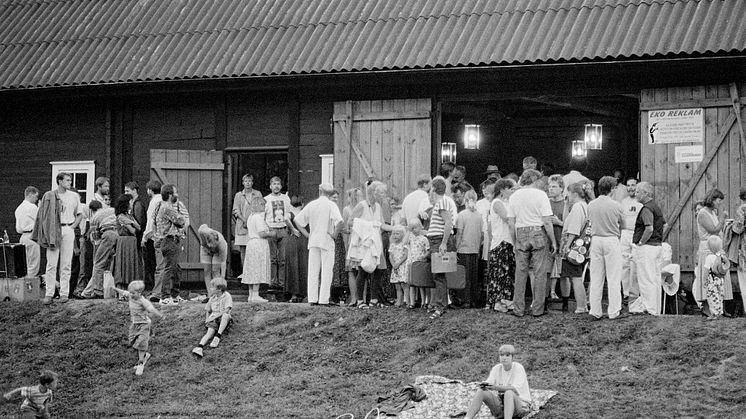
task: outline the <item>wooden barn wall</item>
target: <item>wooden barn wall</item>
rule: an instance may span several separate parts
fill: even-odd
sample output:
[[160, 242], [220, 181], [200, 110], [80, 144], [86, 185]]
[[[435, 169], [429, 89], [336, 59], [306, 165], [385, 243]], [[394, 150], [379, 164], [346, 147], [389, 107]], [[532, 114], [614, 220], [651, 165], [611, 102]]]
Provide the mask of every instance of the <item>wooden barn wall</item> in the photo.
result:
[[[723, 133], [722, 126], [733, 111], [728, 84], [702, 86], [641, 90], [641, 142], [641, 179], [652, 183], [655, 190], [655, 199], [667, 218], [684, 194], [701, 163], [675, 163], [675, 146], [692, 144], [648, 144], [647, 133], [647, 109], [652, 105], [660, 109], [692, 108], [704, 107], [705, 116], [704, 155], [714, 147]], [[730, 215], [734, 214], [739, 202], [738, 195], [739, 189], [746, 184], [743, 180], [746, 169], [739, 147], [740, 133], [736, 122], [725, 135], [726, 136], [716, 155], [710, 163], [691, 196], [685, 202], [679, 218], [673, 225], [667, 241], [672, 245], [675, 260], [682, 264], [682, 270], [694, 270], [698, 241], [693, 203], [704, 198], [708, 191], [718, 187], [725, 195], [724, 205]], [[737, 88], [742, 96], [746, 90], [746, 84], [740, 83]], [[741, 120], [746, 119], [746, 112], [741, 108]]]
[[50, 189], [52, 184], [50, 161], [63, 161], [94, 160], [96, 165], [96, 176], [106, 175], [106, 164], [107, 112], [105, 106], [81, 103], [65, 103], [28, 107], [4, 107], [0, 114], [0, 142], [2, 149], [0, 156], [0, 193], [3, 198], [0, 203], [0, 228], [7, 229], [12, 241], [17, 242], [20, 236], [15, 233], [15, 209], [24, 198], [24, 188], [30, 185], [37, 187], [42, 194]]
[[[330, 123], [333, 113], [333, 102], [301, 102], [299, 120], [299, 153], [300, 157], [298, 169], [300, 194], [308, 201], [315, 198], [318, 194], [318, 186], [321, 181], [321, 161], [319, 155], [324, 154], [332, 154], [334, 150], [334, 138]], [[340, 190], [342, 185], [334, 185]]]
[[478, 150], [463, 149], [463, 123], [456, 121], [444, 121], [442, 125], [442, 141], [457, 142], [457, 164], [466, 166], [467, 172], [467, 180], [476, 187], [485, 179], [484, 172], [488, 165], [497, 165], [503, 175], [513, 172], [518, 174], [522, 172], [522, 159], [530, 155], [536, 158], [540, 167], [544, 163], [550, 163], [554, 165], [556, 173], [567, 173], [572, 165], [571, 150], [571, 141], [583, 139], [584, 133], [584, 124], [592, 122], [603, 124], [603, 150], [588, 150], [588, 156], [579, 168], [582, 173], [595, 181], [605, 175], [612, 175], [615, 168], [620, 168], [629, 173], [633, 171], [637, 165], [637, 139], [636, 120], [631, 121], [601, 117], [585, 118], [564, 116], [542, 118], [518, 118], [490, 123], [483, 123], [480, 127], [482, 142]]
[[294, 106], [294, 102], [290, 100], [270, 100], [266, 98], [258, 98], [253, 96], [239, 97], [230, 96], [227, 100], [226, 110], [227, 124], [227, 148], [273, 147], [287, 147], [290, 133], [289, 115]]
[[168, 102], [155, 102], [133, 103], [132, 108], [132, 138], [133, 148], [132, 177], [142, 186], [141, 193], [145, 192], [144, 186], [150, 178], [150, 149], [192, 150], [210, 150], [215, 149], [215, 105], [207, 101], [187, 98], [182, 98]]

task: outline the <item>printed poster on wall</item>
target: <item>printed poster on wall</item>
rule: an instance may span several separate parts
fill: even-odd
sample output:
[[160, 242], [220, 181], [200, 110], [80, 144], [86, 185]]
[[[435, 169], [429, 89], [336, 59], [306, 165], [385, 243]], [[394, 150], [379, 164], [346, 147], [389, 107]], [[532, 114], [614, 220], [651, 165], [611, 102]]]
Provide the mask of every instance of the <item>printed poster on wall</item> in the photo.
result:
[[689, 146], [675, 146], [675, 163], [701, 162], [704, 157], [704, 149], [703, 145], [693, 145]]
[[648, 111], [648, 138], [650, 144], [665, 144], [678, 143], [703, 142], [704, 136], [704, 113], [703, 108], [690, 108], [688, 109], [656, 110]]

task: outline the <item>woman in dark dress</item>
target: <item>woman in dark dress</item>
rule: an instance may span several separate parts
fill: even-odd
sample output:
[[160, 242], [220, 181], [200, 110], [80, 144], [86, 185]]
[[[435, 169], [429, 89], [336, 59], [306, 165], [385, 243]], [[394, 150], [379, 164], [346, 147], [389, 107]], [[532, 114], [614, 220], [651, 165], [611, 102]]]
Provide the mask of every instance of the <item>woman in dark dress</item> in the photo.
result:
[[138, 262], [138, 243], [136, 235], [140, 230], [140, 226], [131, 213], [133, 197], [128, 194], [123, 194], [117, 198], [115, 205], [115, 214], [117, 218], [119, 238], [117, 240], [115, 255], [115, 262], [114, 275], [115, 283], [118, 288], [125, 289], [130, 282], [141, 279], [142, 275], [141, 266]]
[[[307, 251], [308, 239], [306, 229], [298, 229], [300, 233], [299, 237], [291, 233], [286, 239], [286, 246], [285, 250], [286, 256], [285, 266], [286, 272], [285, 276], [286, 280], [285, 289], [287, 293], [291, 294], [290, 302], [296, 303], [302, 302], [307, 293], [307, 277], [308, 249]], [[292, 207], [290, 213], [291, 222], [293, 222], [296, 215], [302, 209], [303, 205], [302, 197], [294, 196], [290, 199]]]

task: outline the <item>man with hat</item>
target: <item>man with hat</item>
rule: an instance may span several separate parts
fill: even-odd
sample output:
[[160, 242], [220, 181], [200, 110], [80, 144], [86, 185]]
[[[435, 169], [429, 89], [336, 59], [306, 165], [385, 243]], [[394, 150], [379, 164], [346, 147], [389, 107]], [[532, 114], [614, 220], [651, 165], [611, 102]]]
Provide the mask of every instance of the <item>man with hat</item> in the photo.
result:
[[487, 169], [484, 173], [486, 177], [486, 179], [493, 181], [497, 181], [500, 177], [500, 173], [498, 169], [497, 165], [488, 165]]

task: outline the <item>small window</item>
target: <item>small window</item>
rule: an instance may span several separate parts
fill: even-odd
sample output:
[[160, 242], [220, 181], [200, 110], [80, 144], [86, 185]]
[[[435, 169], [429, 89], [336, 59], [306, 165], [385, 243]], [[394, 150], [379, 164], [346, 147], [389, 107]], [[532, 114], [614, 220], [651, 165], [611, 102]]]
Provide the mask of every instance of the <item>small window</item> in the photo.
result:
[[72, 187], [78, 191], [81, 199], [81, 203], [88, 204], [92, 199], [94, 192], [95, 161], [57, 161], [49, 163], [52, 167], [52, 189], [57, 188], [56, 176], [61, 172], [71, 173], [73, 178]]

